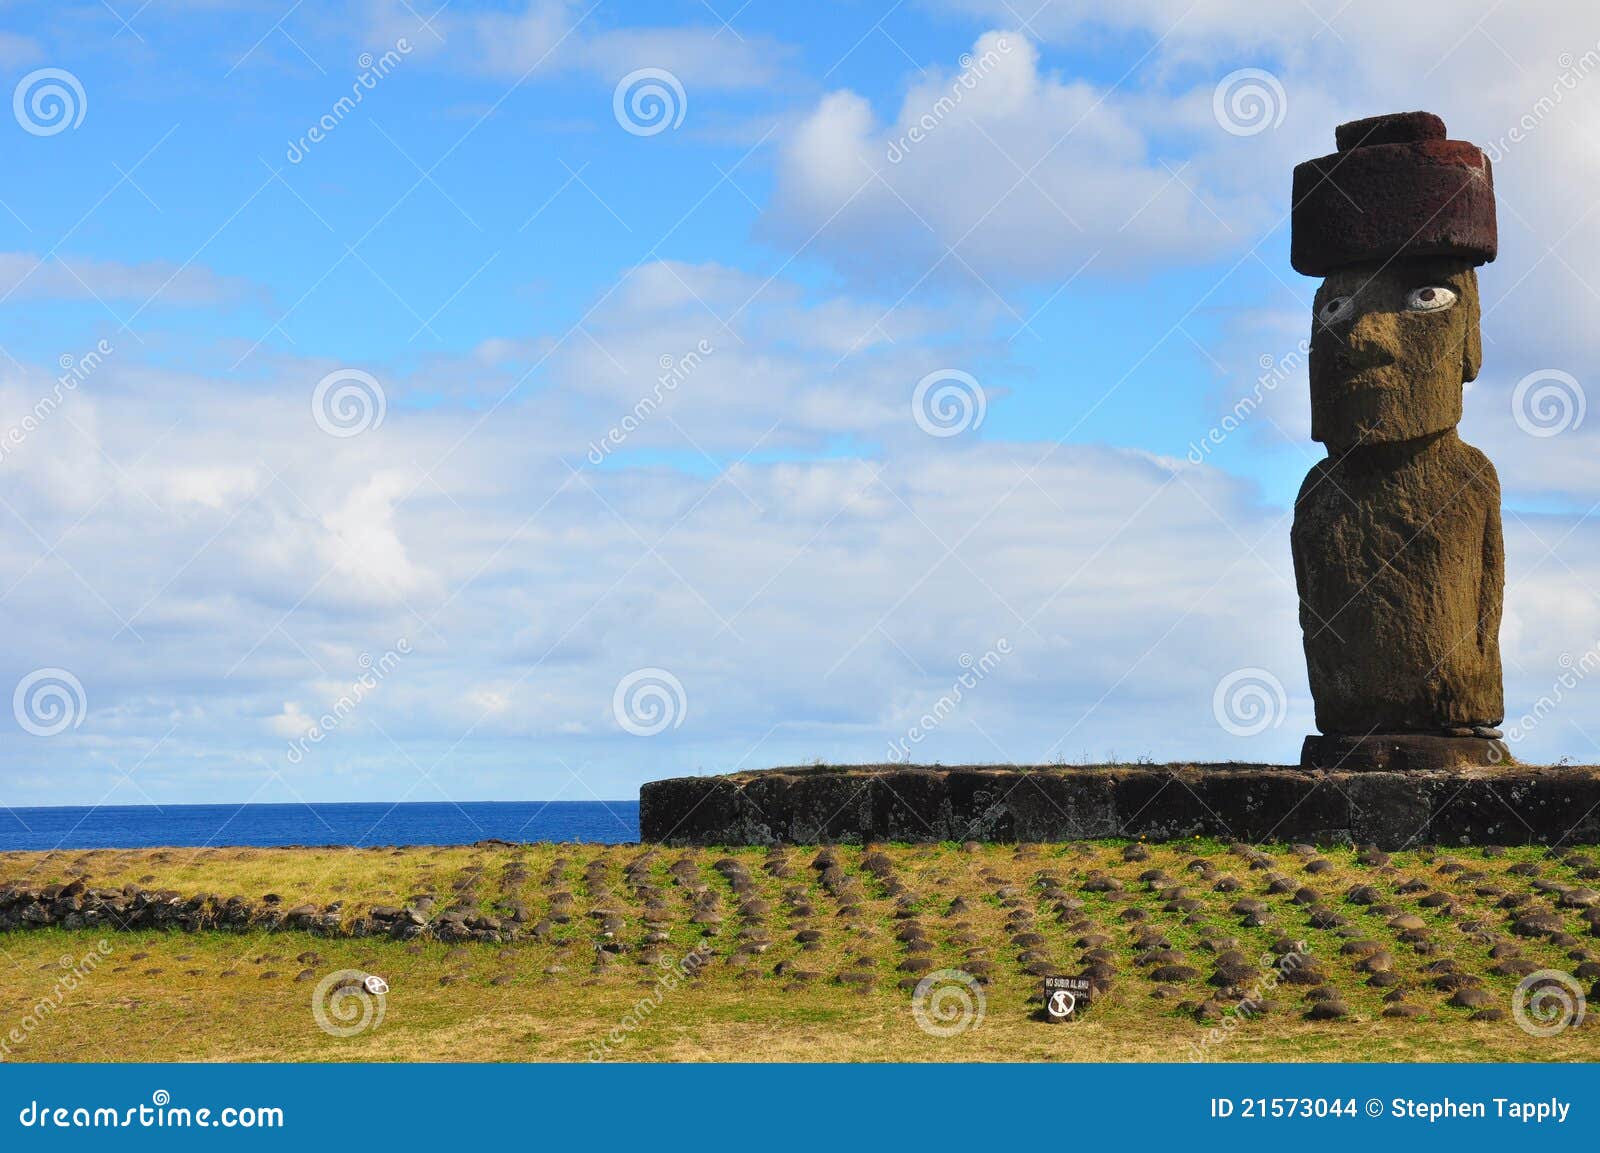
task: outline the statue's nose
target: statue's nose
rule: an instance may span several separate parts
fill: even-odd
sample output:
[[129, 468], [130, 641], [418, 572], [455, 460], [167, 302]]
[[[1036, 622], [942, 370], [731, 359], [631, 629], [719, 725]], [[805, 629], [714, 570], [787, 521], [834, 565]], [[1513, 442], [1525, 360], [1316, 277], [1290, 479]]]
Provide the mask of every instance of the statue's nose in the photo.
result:
[[1375, 310], [1358, 314], [1347, 331], [1341, 356], [1351, 367], [1357, 369], [1375, 367], [1393, 363], [1398, 357], [1400, 342], [1398, 318], [1393, 312]]

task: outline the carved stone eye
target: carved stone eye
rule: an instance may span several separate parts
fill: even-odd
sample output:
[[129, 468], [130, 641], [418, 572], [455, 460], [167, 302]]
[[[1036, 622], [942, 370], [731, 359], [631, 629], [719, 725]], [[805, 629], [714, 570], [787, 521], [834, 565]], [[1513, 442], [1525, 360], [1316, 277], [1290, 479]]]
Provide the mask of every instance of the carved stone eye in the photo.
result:
[[1352, 298], [1348, 296], [1338, 296], [1330, 299], [1324, 304], [1319, 314], [1320, 321], [1325, 325], [1333, 325], [1349, 318], [1352, 312]]
[[1416, 312], [1426, 312], [1437, 311], [1449, 308], [1456, 302], [1457, 294], [1450, 288], [1439, 286], [1426, 286], [1411, 290], [1407, 295], [1405, 305], [1407, 311]]

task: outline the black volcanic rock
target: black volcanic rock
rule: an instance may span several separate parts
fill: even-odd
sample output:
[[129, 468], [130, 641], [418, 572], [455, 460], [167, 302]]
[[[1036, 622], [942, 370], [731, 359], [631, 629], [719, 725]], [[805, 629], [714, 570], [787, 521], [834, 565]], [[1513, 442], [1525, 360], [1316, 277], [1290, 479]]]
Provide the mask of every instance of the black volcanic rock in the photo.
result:
[[[1375, 846], [1377, 852], [1413, 844], [1480, 845], [1600, 841], [1600, 767], [1576, 766], [1341, 772], [1261, 765], [992, 766], [820, 766], [656, 781], [640, 788], [642, 840], [687, 845], [968, 841], [975, 835], [987, 841], [1064, 842], [1117, 836], [1169, 841], [1199, 836]], [[1502, 796], [1516, 796], [1515, 813], [1499, 800]]]

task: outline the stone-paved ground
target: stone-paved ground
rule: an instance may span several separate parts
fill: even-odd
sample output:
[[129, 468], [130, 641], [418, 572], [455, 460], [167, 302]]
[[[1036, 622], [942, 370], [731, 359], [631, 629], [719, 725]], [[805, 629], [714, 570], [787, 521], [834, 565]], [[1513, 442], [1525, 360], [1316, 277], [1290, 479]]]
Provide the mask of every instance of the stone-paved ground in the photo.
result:
[[[708, 972], [797, 997], [847, 990], [911, 1000], [925, 975], [947, 984], [969, 980], [1021, 1006], [1046, 974], [1088, 974], [1102, 1006], [1131, 1006], [1169, 1020], [1185, 1044], [1239, 1020], [1370, 1021], [1398, 1030], [1413, 1018], [1508, 1027], [1519, 982], [1532, 973], [1557, 970], [1588, 996], [1600, 977], [1600, 854], [1591, 849], [1423, 850], [1401, 853], [1294, 846], [1251, 847], [1200, 841], [1180, 844], [952, 845], [713, 850], [557, 845], [384, 849], [178, 850], [0, 854], [0, 944], [28, 936], [28, 926], [233, 929], [296, 928], [334, 937], [368, 936], [469, 943], [451, 950], [462, 964], [437, 980], [465, 979], [468, 958], [495, 956], [488, 982], [590, 983], [628, 977], [643, 986], [663, 965], [704, 956]], [[310, 981], [321, 973], [312, 962], [271, 973], [283, 981]], [[185, 978], [201, 982], [238, 976], [195, 970]]]

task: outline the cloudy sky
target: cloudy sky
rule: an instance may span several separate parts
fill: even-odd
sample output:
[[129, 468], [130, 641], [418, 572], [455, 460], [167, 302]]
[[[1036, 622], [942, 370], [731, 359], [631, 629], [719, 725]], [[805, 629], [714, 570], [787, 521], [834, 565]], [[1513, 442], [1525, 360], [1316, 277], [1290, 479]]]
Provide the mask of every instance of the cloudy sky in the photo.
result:
[[651, 777], [820, 761], [1294, 760], [1311, 721], [1288, 548], [1291, 498], [1314, 460], [1302, 358], [1314, 285], [1288, 267], [1290, 168], [1332, 150], [1336, 122], [1425, 107], [1494, 157], [1502, 258], [1482, 271], [1486, 367], [1467, 395], [1463, 434], [1495, 459], [1505, 486], [1508, 580], [1503, 638], [1510, 717], [1560, 696], [1514, 750], [1526, 760], [1600, 760], [1600, 689], [1580, 675], [1600, 633], [1600, 415], [1583, 419], [1600, 347], [1600, 13], [1573, 0], [1398, 6], [1385, 0], [904, 0], [837, 4], [352, 2], [113, 1], [6, 5], [0, 71], [13, 94], [0, 187], [0, 682], [16, 691], [0, 741], [0, 804], [631, 797]]

